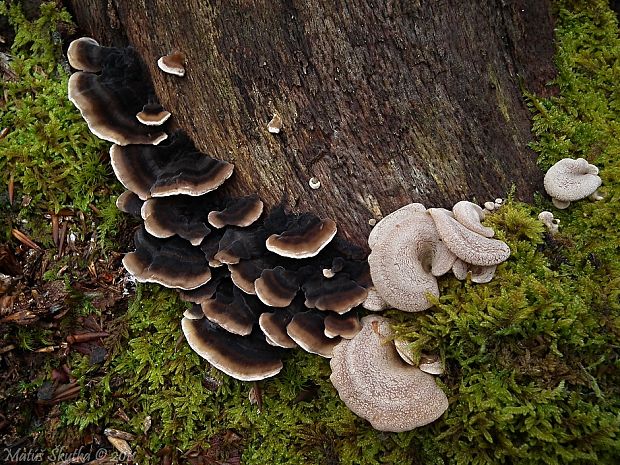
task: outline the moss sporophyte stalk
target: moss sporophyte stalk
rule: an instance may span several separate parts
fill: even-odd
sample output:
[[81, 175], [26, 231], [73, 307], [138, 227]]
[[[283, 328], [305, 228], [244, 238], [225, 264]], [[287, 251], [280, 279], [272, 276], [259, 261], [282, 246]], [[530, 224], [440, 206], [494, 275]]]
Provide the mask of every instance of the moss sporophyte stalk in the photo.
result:
[[[558, 78], [554, 82], [560, 93], [550, 98], [526, 96], [533, 115], [534, 148], [543, 172], [562, 158], [584, 158], [599, 167], [604, 199], [598, 202], [580, 201], [559, 212], [542, 196], [532, 206], [509, 200], [483, 223], [511, 248], [511, 258], [499, 266], [494, 280], [482, 286], [450, 278], [441, 281], [433, 312], [410, 315], [390, 310], [386, 315], [395, 321], [395, 336], [408, 341], [414, 360], [427, 352], [439, 353], [446, 366], [439, 383], [451, 403], [445, 415], [431, 425], [404, 433], [379, 433], [346, 409], [330, 382], [328, 361], [299, 351], [289, 353], [280, 375], [262, 384], [262, 409], [249, 403], [251, 384], [238, 382], [205, 365], [186, 344], [176, 344], [181, 332], [179, 319], [186, 307], [172, 292], [153, 285], [139, 285], [126, 314], [116, 322], [122, 339], [109, 346], [110, 355], [102, 368], [90, 365], [85, 357], [72, 353], [70, 363], [83, 388], [80, 400], [62, 406], [63, 429], [85, 429], [94, 425], [116, 427], [137, 435], [136, 460], [140, 463], [160, 463], [156, 453], [169, 445], [183, 451], [228, 440], [227, 449], [240, 448], [242, 463], [322, 463], [363, 464], [396, 463], [454, 464], [614, 464], [620, 454], [619, 436], [620, 382], [617, 342], [620, 331], [620, 294], [619, 251], [620, 109], [617, 104], [620, 46], [617, 19], [605, 1], [561, 1], [555, 3]], [[99, 226], [119, 224], [110, 189], [111, 169], [100, 160], [106, 149], [87, 129], [79, 114], [66, 99], [67, 73], [61, 64], [61, 45], [55, 37], [70, 26], [70, 17], [53, 3], [44, 3], [38, 20], [28, 21], [17, 7], [0, 3], [0, 12], [10, 18], [17, 35], [11, 51], [14, 79], [4, 84], [10, 97], [1, 111], [1, 125], [12, 129], [1, 143], [0, 169], [5, 184], [12, 173], [17, 185], [33, 199], [19, 217], [66, 207], [88, 210], [91, 202], [100, 208]], [[551, 210], [561, 221], [560, 233], [550, 236], [536, 216], [542, 210]], [[50, 236], [44, 223], [32, 235]], [[120, 409], [131, 414], [128, 422], [115, 415]], [[145, 434], [142, 429], [148, 416], [154, 425]], [[119, 185], [113, 185], [114, 195], [122, 192]]]

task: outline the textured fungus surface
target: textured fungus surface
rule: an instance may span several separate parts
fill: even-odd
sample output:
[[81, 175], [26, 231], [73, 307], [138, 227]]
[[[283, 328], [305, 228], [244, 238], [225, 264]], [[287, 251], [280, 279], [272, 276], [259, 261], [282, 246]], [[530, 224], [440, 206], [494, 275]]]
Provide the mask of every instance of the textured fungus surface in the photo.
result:
[[331, 362], [332, 374], [330, 378], [340, 397], [353, 412], [369, 421], [374, 428], [383, 431], [398, 432], [407, 431], [434, 421], [444, 413], [448, 406], [448, 400], [431, 375], [405, 363], [397, 353], [393, 343], [389, 342], [391, 335], [389, 320], [376, 316], [367, 316], [362, 319], [362, 330], [350, 341], [344, 340], [334, 349]]
[[375, 287], [383, 299], [395, 308], [405, 311], [414, 312], [425, 310], [432, 305], [427, 298], [428, 293], [439, 297], [439, 291], [437, 280], [431, 272], [431, 261], [439, 237], [433, 221], [427, 213], [415, 209], [405, 215], [399, 215], [399, 219], [391, 224], [391, 228], [382, 228], [381, 236], [374, 238], [372, 251], [368, 258], [373, 282]]

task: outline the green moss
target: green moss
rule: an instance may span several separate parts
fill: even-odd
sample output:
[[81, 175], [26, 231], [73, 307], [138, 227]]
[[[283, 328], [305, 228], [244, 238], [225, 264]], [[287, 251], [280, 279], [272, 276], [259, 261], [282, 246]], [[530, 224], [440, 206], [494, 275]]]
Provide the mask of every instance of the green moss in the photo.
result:
[[[415, 352], [439, 351], [448, 369], [440, 380], [451, 401], [447, 413], [436, 423], [407, 433], [391, 434], [376, 432], [343, 405], [329, 381], [328, 361], [296, 350], [288, 354], [282, 374], [260, 384], [264, 397], [261, 411], [248, 400], [251, 384], [237, 382], [210, 368], [180, 340], [180, 318], [184, 307], [171, 291], [140, 285], [127, 314], [118, 319], [107, 342], [111, 355], [102, 372], [77, 355], [71, 364], [84, 387], [82, 399], [64, 409], [64, 423], [82, 428], [92, 425], [116, 427], [136, 434], [138, 463], [160, 463], [157, 452], [169, 444], [176, 451], [223, 446], [218, 439], [232, 429], [241, 439], [227, 446], [241, 448], [243, 464], [302, 464], [311, 463], [372, 464], [414, 463], [435, 464], [615, 464], [620, 453], [620, 360], [617, 341], [620, 334], [619, 212], [620, 142], [620, 88], [620, 43], [617, 20], [605, 1], [563, 1], [557, 2], [558, 96], [544, 100], [529, 95], [541, 170], [563, 157], [584, 157], [601, 167], [605, 200], [597, 203], [582, 201], [559, 213], [561, 233], [550, 238], [536, 219], [537, 211], [553, 208], [547, 201], [537, 200], [536, 207], [510, 201], [487, 221], [512, 249], [511, 259], [499, 267], [496, 279], [483, 286], [444, 278], [434, 311], [413, 316], [391, 311], [399, 336], [409, 339]], [[12, 10], [14, 24], [27, 28], [15, 46], [16, 68], [25, 82], [10, 84], [13, 101], [2, 115], [2, 125], [17, 128], [3, 143], [11, 155], [0, 162], [4, 177], [13, 171], [22, 188], [35, 194], [35, 203], [55, 209], [67, 204], [85, 207], [99, 196], [97, 188], [105, 174], [93, 160], [104, 146], [87, 134], [78, 114], [65, 102], [66, 73], [49, 61], [60, 52], [51, 35], [44, 35], [50, 47], [35, 49], [49, 60], [37, 68], [37, 58], [28, 51], [27, 37], [39, 37], [35, 26]], [[106, 226], [119, 220], [112, 208], [102, 207]], [[47, 25], [69, 20], [49, 10]], [[42, 176], [41, 168], [50, 164], [59, 175]], [[120, 407], [131, 417], [127, 424], [115, 415]], [[145, 417], [152, 417], [152, 429], [143, 433]], [[114, 228], [104, 226], [99, 233], [107, 237]], [[65, 183], [72, 185], [68, 193], [57, 187]]]
[[[29, 229], [34, 238], [48, 245], [51, 238], [49, 222], [43, 219], [43, 213], [53, 213], [65, 208], [83, 211], [89, 220], [93, 209], [106, 209], [113, 204], [108, 185], [114, 185], [106, 159], [107, 144], [90, 133], [85, 122], [67, 97], [68, 65], [63, 65], [61, 33], [66, 34], [74, 28], [68, 12], [57, 7], [57, 2], [42, 3], [39, 17], [31, 22], [23, 14], [17, 1], [9, 8], [5, 2], [0, 2], [0, 15], [7, 16], [16, 33], [10, 52], [10, 71], [15, 74], [2, 82], [5, 102], [0, 111], [0, 127], [8, 130], [7, 136], [0, 140], [0, 182], [6, 186], [10, 179], [14, 180], [18, 204], [24, 195], [32, 199], [19, 205], [19, 211], [5, 212], [7, 226], [17, 219], [28, 221]], [[114, 227], [109, 223], [106, 228], [111, 231]]]

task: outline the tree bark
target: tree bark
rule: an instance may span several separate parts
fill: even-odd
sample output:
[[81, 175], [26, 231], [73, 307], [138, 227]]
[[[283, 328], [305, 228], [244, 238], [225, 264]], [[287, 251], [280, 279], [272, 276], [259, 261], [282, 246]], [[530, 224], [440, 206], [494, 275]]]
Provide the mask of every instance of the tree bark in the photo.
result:
[[[549, 0], [443, 1], [313, 0], [206, 2], [198, 0], [169, 1], [71, 0], [73, 11], [84, 34], [95, 38], [103, 45], [133, 45], [144, 59], [160, 101], [204, 153], [235, 163], [235, 174], [229, 188], [234, 195], [255, 192], [270, 206], [284, 199], [296, 209], [334, 218], [347, 239], [363, 245], [370, 229], [369, 218], [378, 219], [410, 201], [449, 208], [462, 198], [482, 202], [502, 196], [515, 184], [517, 197], [528, 200], [541, 186], [541, 174], [535, 164], [535, 155], [527, 146], [531, 140], [529, 113], [523, 100], [520, 83], [536, 93], [545, 93], [545, 83], [553, 77], [553, 28]], [[177, 48], [187, 54], [187, 75], [183, 79], [165, 74], [157, 68], [156, 59]], [[269, 134], [267, 124], [275, 113], [281, 115], [284, 125], [279, 135]], [[315, 191], [307, 183], [314, 176], [322, 183]]]

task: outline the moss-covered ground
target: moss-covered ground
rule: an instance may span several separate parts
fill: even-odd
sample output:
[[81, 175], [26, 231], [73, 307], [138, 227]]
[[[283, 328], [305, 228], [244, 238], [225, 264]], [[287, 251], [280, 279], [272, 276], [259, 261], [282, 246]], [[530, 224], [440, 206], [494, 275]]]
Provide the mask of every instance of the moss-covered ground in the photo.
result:
[[[513, 253], [492, 282], [483, 286], [445, 278], [435, 309], [418, 316], [392, 312], [398, 333], [410, 340], [415, 351], [439, 351], [448, 369], [439, 381], [450, 399], [450, 408], [436, 423], [403, 434], [376, 432], [346, 409], [329, 381], [329, 362], [294, 350], [280, 375], [257, 385], [235, 381], [210, 368], [180, 340], [180, 316], [184, 307], [172, 292], [153, 286], [139, 286], [126, 314], [113, 321], [117, 335], [108, 344], [109, 357], [103, 366], [89, 364], [88, 358], [71, 354], [71, 367], [83, 386], [79, 400], [64, 405], [61, 417], [65, 430], [114, 427], [137, 435], [133, 444], [139, 464], [161, 463], [163, 456], [183, 461], [202, 455], [208, 463], [235, 463], [239, 458], [243, 464], [591, 464], [612, 465], [620, 462], [620, 86], [620, 42], [618, 20], [605, 1], [556, 1], [557, 80], [558, 96], [546, 99], [525, 95], [533, 116], [534, 145], [542, 171], [563, 157], [583, 157], [600, 168], [605, 199], [599, 202], [581, 201], [560, 212], [541, 196], [534, 206], [510, 201], [487, 221], [510, 246]], [[15, 80], [5, 83], [8, 97], [0, 110], [0, 126], [13, 129], [0, 143], [0, 173], [5, 184], [12, 175], [17, 186], [33, 199], [17, 217], [3, 208], [3, 216], [28, 220], [29, 232], [41, 241], [50, 234], [32, 218], [41, 212], [69, 208], [88, 212], [101, 230], [99, 242], [113, 234], [118, 219], [111, 206], [110, 176], [101, 158], [105, 147], [90, 134], [65, 95], [67, 72], [60, 64], [59, 28], [70, 28], [68, 16], [47, 3], [38, 21], [27, 21], [14, 9], [10, 14], [18, 32], [12, 49]], [[551, 237], [535, 217], [542, 209], [552, 210], [561, 221], [559, 234]], [[260, 406], [250, 401], [257, 389], [262, 392]], [[0, 1], [0, 14], [8, 13]]]

